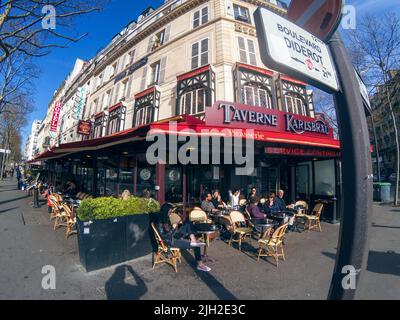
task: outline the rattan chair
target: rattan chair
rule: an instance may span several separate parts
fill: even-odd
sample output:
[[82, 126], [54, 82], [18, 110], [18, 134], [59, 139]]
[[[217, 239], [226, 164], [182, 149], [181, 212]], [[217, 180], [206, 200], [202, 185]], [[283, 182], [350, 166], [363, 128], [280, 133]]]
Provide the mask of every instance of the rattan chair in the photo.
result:
[[202, 210], [196, 208], [189, 213], [189, 221], [193, 222], [194, 223], [211, 223], [211, 221], [209, 220], [206, 212]]
[[180, 249], [167, 246], [162, 239], [157, 230], [154, 224], [155, 223], [151, 223], [152, 229], [154, 233], [155, 238], [157, 242], [158, 247], [157, 252], [153, 253], [153, 264], [152, 268], [154, 269], [157, 264], [160, 264], [165, 263], [170, 265], [174, 268], [175, 272], [178, 272], [177, 267], [177, 263], [182, 261], [181, 260], [181, 254]]
[[77, 230], [72, 230], [73, 228], [76, 224], [76, 217], [73, 216], [73, 212], [71, 208], [66, 204], [63, 204], [62, 206], [64, 210], [66, 222], [66, 239], [68, 239], [70, 235], [75, 234], [77, 234]]
[[275, 230], [271, 237], [268, 231], [264, 234], [263, 238], [258, 241], [259, 247], [258, 252], [258, 256], [257, 260], [258, 262], [261, 256], [270, 257], [270, 256], [274, 257], [277, 268], [279, 265], [279, 258], [282, 258], [283, 261], [285, 261], [285, 257], [283, 247], [283, 238], [288, 227], [288, 224], [285, 224]]
[[[252, 234], [253, 228], [247, 226], [247, 222], [244, 216], [241, 212], [237, 211], [232, 211], [229, 216], [231, 220], [232, 224], [232, 228], [231, 237], [228, 243], [231, 247], [232, 243], [233, 242], [237, 242], [239, 245], [239, 251], [241, 251], [241, 248], [242, 242], [246, 237], [250, 237], [250, 241], [251, 240], [251, 236]], [[246, 224], [246, 227], [240, 226], [242, 224]]]
[[305, 225], [307, 230], [311, 230], [318, 229], [321, 233], [322, 231], [320, 219], [324, 208], [324, 204], [322, 203], [317, 203], [314, 207], [314, 208], [311, 215], [305, 215], [304, 217], [306, 221]]
[[58, 216], [61, 215], [62, 207], [60, 200], [59, 200], [60, 198], [54, 195], [50, 195], [49, 198], [49, 202], [52, 208], [52, 211], [50, 215], [50, 222]]

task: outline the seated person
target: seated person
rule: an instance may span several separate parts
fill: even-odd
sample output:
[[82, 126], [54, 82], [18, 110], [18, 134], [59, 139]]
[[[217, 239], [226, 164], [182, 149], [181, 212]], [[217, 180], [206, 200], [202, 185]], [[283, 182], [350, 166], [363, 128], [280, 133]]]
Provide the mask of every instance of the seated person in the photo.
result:
[[254, 186], [252, 189], [251, 187], [251, 190], [247, 198], [247, 200], [249, 203], [252, 197], [257, 197], [257, 190]]
[[267, 215], [267, 217], [276, 212], [280, 212], [281, 211], [278, 204], [276, 200], [276, 197], [274, 193], [270, 193], [269, 198], [266, 203], [265, 206], [265, 211]]
[[[197, 270], [208, 272], [212, 270], [204, 264], [201, 257], [201, 252], [200, 247], [205, 245], [204, 243], [200, 243], [196, 238], [192, 230], [193, 225], [189, 222], [183, 223], [178, 231], [178, 224], [170, 225], [170, 221], [169, 217], [173, 211], [173, 206], [169, 203], [165, 203], [160, 210], [160, 219], [156, 226], [159, 233], [164, 242], [168, 245], [172, 247], [182, 249], [184, 250], [193, 249], [195, 254], [195, 258], [197, 263]], [[190, 241], [183, 239], [189, 235]]]
[[258, 205], [259, 201], [258, 196], [257, 198], [256, 196], [251, 198], [250, 203], [247, 208], [248, 213], [249, 212], [252, 219], [266, 219], [267, 215], [261, 212], [259, 209]]
[[209, 215], [211, 215], [219, 211], [219, 210], [215, 208], [214, 204], [212, 202], [212, 198], [211, 193], [207, 192], [209, 193], [205, 193], [202, 198], [201, 209], [207, 213]]
[[239, 207], [240, 195], [240, 190], [236, 189], [233, 193], [231, 192], [233, 191], [229, 190], [229, 197], [232, 208], [237, 209]]
[[215, 208], [223, 208], [225, 207], [225, 203], [222, 200], [221, 195], [219, 191], [220, 190], [215, 190], [212, 197], [212, 200], [211, 200]]

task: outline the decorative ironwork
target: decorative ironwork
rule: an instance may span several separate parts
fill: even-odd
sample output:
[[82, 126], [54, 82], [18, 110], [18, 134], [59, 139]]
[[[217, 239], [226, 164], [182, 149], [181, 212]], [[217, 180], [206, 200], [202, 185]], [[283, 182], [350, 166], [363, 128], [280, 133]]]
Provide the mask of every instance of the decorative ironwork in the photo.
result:
[[119, 103], [116, 107], [112, 108], [110, 108], [109, 112], [107, 131], [107, 135], [110, 135], [118, 132], [121, 131], [121, 128], [125, 122], [126, 112], [126, 107], [121, 103]]
[[[281, 89], [281, 95], [283, 110], [287, 112], [293, 112], [294, 104], [293, 106], [288, 105], [288, 101], [291, 101], [295, 99], [301, 99], [302, 103], [301, 111], [295, 112], [301, 114], [305, 116], [310, 116], [310, 102], [308, 92], [307, 94], [306, 84], [296, 80], [285, 77], [281, 77], [279, 82]], [[294, 101], [290, 103], [295, 103]]]
[[151, 87], [153, 88], [148, 89], [141, 93], [135, 95], [134, 113], [133, 122], [133, 127], [144, 125], [158, 120], [160, 101], [160, 95], [161, 97], [160, 91], [155, 87]]
[[277, 109], [276, 92], [273, 79], [274, 72], [241, 63], [236, 65], [234, 72], [234, 87], [235, 85], [236, 102], [240, 103], [267, 107], [273, 109]]
[[[177, 92], [176, 111], [176, 115], [184, 114], [185, 108], [181, 108], [182, 101], [184, 101], [184, 96], [190, 93], [198, 99], [199, 91], [203, 97], [203, 89], [205, 93], [205, 100], [203, 112], [195, 113], [190, 112], [191, 114], [200, 118], [200, 119], [204, 118], [205, 114], [205, 107], [211, 106], [215, 100], [215, 74], [210, 65], [208, 65], [177, 77]], [[189, 108], [193, 110], [198, 108]]]

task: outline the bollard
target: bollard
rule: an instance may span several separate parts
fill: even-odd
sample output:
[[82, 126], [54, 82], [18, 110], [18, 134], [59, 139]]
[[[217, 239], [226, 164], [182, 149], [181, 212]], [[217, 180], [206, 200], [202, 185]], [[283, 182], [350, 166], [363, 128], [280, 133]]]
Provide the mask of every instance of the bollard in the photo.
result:
[[39, 198], [38, 189], [39, 188], [35, 188], [34, 191], [34, 208], [40, 208]]

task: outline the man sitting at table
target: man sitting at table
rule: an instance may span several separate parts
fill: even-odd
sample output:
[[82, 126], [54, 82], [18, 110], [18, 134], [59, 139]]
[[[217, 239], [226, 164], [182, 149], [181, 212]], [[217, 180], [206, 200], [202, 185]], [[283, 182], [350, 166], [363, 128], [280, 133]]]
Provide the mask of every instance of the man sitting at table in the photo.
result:
[[[185, 222], [178, 230], [178, 223], [174, 223], [171, 228], [170, 221], [170, 216], [173, 211], [173, 206], [169, 203], [165, 203], [160, 209], [160, 214], [159, 221], [156, 226], [159, 233], [164, 242], [170, 246], [184, 250], [194, 249], [195, 257], [197, 264], [197, 270], [207, 272], [212, 271], [209, 267], [204, 264], [202, 260], [200, 247], [204, 246], [205, 244], [198, 241], [195, 236], [193, 230], [193, 225], [189, 222]], [[189, 237], [191, 240], [185, 240], [184, 237]]]
[[202, 198], [203, 200], [201, 204], [201, 206], [202, 210], [206, 212], [207, 214], [211, 215], [214, 213], [218, 212], [219, 210], [215, 208], [214, 204], [212, 202], [212, 197], [211, 193], [207, 192], [209, 193], [205, 193]]
[[221, 195], [218, 189], [213, 192], [212, 200], [211, 200], [214, 206], [214, 208], [224, 208], [225, 206], [224, 202], [222, 200]]
[[258, 197], [255, 196], [250, 199], [250, 203], [248, 207], [247, 206], [247, 211], [248, 211], [252, 219], [266, 219], [266, 214], [262, 213], [259, 209], [258, 205], [259, 201]]
[[280, 211], [285, 211], [287, 208], [286, 203], [284, 199], [284, 192], [283, 190], [279, 190], [278, 193], [278, 195], [275, 200], [278, 205]]

